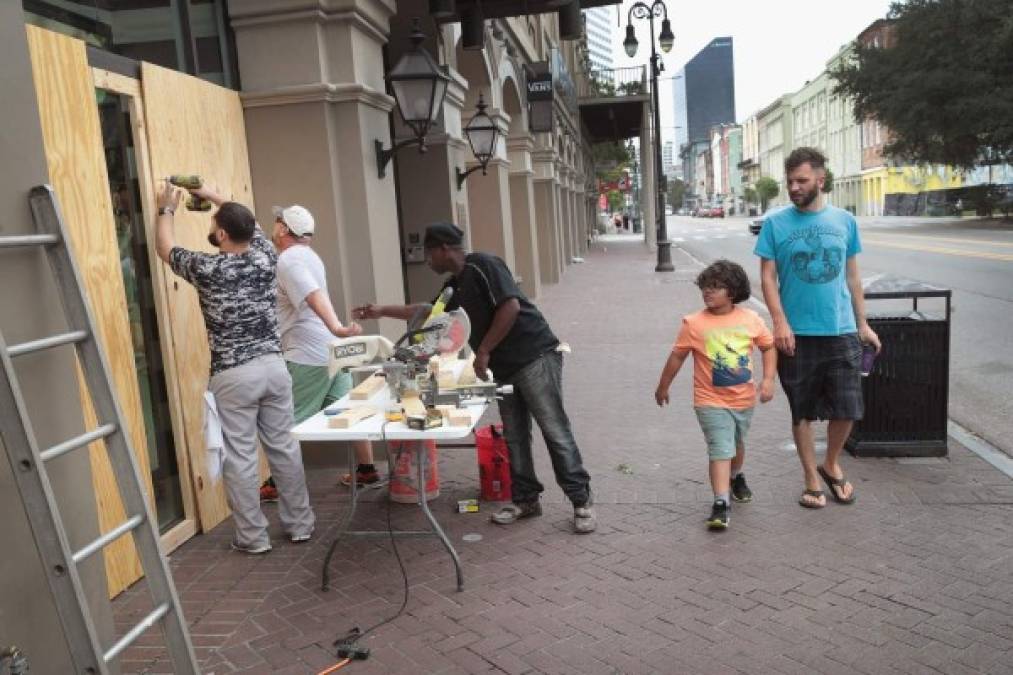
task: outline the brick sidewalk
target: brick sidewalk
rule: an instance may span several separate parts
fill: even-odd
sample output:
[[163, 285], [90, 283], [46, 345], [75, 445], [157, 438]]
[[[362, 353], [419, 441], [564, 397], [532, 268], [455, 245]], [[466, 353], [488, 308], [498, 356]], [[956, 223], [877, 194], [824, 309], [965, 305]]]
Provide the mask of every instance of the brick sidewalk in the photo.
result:
[[[660, 411], [653, 403], [654, 386], [682, 314], [700, 307], [693, 262], [676, 248], [674, 275], [653, 273], [653, 255], [636, 242], [603, 241], [539, 301], [557, 335], [573, 347], [564, 371], [567, 405], [596, 492], [599, 532], [583, 538], [569, 533], [570, 508], [553, 480], [541, 439], [536, 447], [540, 476], [547, 485], [544, 517], [505, 529], [487, 523], [487, 513], [461, 515], [451, 512], [451, 503], [478, 493], [474, 451], [452, 449], [441, 452], [442, 495], [432, 507], [463, 558], [467, 590], [456, 592], [450, 559], [435, 540], [399, 540], [412, 588], [406, 614], [363, 641], [373, 655], [341, 672], [358, 673], [885, 673], [1013, 673], [1013, 481], [953, 442], [949, 458], [933, 460], [844, 459], [859, 502], [812, 512], [796, 506], [802, 477], [790, 438], [788, 411], [782, 393], [755, 414], [745, 469], [756, 499], [734, 507], [729, 531], [711, 534], [702, 525], [711, 501], [703, 440], [692, 412], [690, 367], [673, 384], [671, 407]], [[354, 625], [364, 627], [395, 612], [401, 603], [401, 577], [388, 541], [381, 539], [341, 546], [333, 564], [333, 590], [319, 591], [319, 571], [330, 536], [344, 510], [346, 491], [335, 486], [337, 470], [313, 470], [308, 477], [318, 520], [316, 539], [302, 546], [284, 543], [273, 506], [267, 507], [276, 549], [266, 556], [252, 557], [229, 552], [230, 522], [187, 543], [172, 555], [172, 567], [204, 673], [316, 673], [336, 661], [331, 643]], [[152, 638], [128, 652], [123, 672], [170, 672]], [[150, 605], [142, 582], [113, 603], [121, 631]], [[384, 527], [385, 506], [375, 491], [360, 508], [358, 524]], [[418, 508], [394, 505], [391, 514], [396, 529], [418, 526]], [[461, 540], [468, 532], [483, 536], [476, 544]]]

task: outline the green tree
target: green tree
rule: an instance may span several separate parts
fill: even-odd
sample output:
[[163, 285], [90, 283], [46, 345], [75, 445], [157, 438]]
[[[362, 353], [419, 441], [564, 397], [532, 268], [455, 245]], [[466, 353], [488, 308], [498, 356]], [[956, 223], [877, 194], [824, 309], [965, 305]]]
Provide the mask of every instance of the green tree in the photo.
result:
[[913, 162], [947, 164], [970, 169], [984, 157], [998, 163], [1013, 161], [1013, 50], [1013, 0], [908, 0], [892, 4], [889, 14], [895, 33], [888, 49], [854, 43], [854, 56], [829, 71], [836, 82], [834, 92], [853, 99], [856, 119], [875, 118], [889, 129], [891, 136], [884, 149], [887, 155]]
[[751, 187], [744, 187], [744, 199], [747, 204], [754, 204], [758, 203], [758, 197], [755, 189]]
[[592, 157], [596, 166], [602, 166], [607, 165], [617, 167], [628, 165], [632, 160], [632, 156], [627, 146], [617, 142], [607, 142], [605, 143], [599, 143], [592, 146]]
[[610, 212], [614, 213], [621, 211], [624, 204], [624, 200], [623, 193], [617, 190], [610, 190], [607, 194], [607, 201], [609, 206]]
[[765, 176], [757, 180], [754, 187], [755, 192], [760, 201], [762, 210], [766, 212], [768, 202], [779, 193], [779, 184], [772, 178]]
[[674, 210], [682, 207], [686, 190], [686, 183], [682, 180], [677, 178], [670, 181], [668, 185], [668, 196], [669, 204]]
[[831, 169], [827, 168], [825, 170], [825, 181], [822, 190], [823, 193], [828, 194], [833, 191], [834, 185], [834, 175]]

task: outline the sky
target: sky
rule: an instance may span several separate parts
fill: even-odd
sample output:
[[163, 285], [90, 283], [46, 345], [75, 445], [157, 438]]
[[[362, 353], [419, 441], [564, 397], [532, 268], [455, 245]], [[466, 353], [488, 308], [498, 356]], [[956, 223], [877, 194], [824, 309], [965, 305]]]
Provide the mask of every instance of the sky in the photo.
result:
[[[763, 3], [752, 0], [664, 0], [676, 39], [672, 51], [664, 56], [665, 69], [659, 82], [662, 135], [665, 141], [674, 138], [673, 93], [670, 78], [715, 37], [733, 37], [737, 122], [742, 121], [783, 94], [795, 91], [822, 72], [828, 60], [874, 20], [885, 17], [891, 0], [767, 0]], [[634, 23], [640, 47], [634, 59], [627, 57], [622, 45], [629, 8], [634, 4], [633, 0], [624, 0], [621, 4], [621, 18], [614, 34], [616, 68], [645, 64], [650, 54], [648, 19], [635, 19]], [[660, 20], [655, 20], [656, 31], [660, 31]]]

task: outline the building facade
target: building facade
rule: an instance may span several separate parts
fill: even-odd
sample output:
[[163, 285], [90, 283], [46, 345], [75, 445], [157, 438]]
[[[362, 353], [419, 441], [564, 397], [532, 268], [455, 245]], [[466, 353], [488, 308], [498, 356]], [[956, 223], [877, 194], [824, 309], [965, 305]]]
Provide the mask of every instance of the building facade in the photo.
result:
[[[738, 165], [740, 182], [742, 187], [744, 197], [746, 189], [753, 189], [760, 176], [759, 130], [756, 113], [746, 118], [741, 126], [742, 132], [741, 136], [742, 142], [742, 157]], [[755, 203], [746, 204], [746, 212], [756, 209]]]
[[591, 67], [595, 70], [606, 70], [614, 67], [614, 38], [616, 31], [616, 9], [612, 7], [598, 7], [583, 11], [585, 22], [585, 34]]
[[709, 140], [710, 128], [719, 124], [736, 123], [733, 42], [731, 37], [715, 38], [686, 64], [683, 70], [684, 75], [687, 119], [687, 141], [692, 142]]
[[[4, 175], [4, 203], [17, 203], [4, 227], [27, 232], [34, 227], [26, 206], [24, 181], [53, 184], [72, 238], [129, 432], [166, 552], [229, 517], [224, 491], [207, 473], [201, 419], [210, 357], [196, 293], [172, 275], [154, 253], [154, 197], [159, 180], [170, 174], [197, 173], [231, 199], [249, 205], [267, 227], [273, 205], [300, 203], [315, 215], [314, 247], [326, 262], [329, 293], [339, 316], [347, 318], [352, 307], [366, 302], [393, 304], [433, 298], [442, 281], [426, 267], [420, 239], [428, 222], [451, 221], [465, 229], [467, 246], [503, 257], [528, 295], [535, 298], [586, 251], [594, 211], [593, 162], [575, 94], [586, 74], [578, 65], [579, 36], [563, 36], [556, 10], [520, 15], [516, 3], [483, 1], [487, 20], [465, 40], [459, 19], [423, 22], [424, 48], [448, 75], [447, 94], [421, 154], [413, 132], [401, 120], [385, 75], [413, 47], [409, 38], [416, 17], [428, 18], [429, 3], [420, 0], [234, 0], [227, 2], [122, 1], [86, 5], [55, 0], [3, 3], [3, 79], [21, 99], [5, 103], [4, 147], [17, 152], [21, 177]], [[125, 519], [98, 442], [74, 471], [74, 503], [98, 531], [107, 532]], [[0, 313], [0, 328], [7, 337], [46, 325], [53, 299], [40, 289], [42, 276], [11, 257], [3, 265], [8, 296], [33, 299], [27, 308], [7, 299]], [[129, 540], [97, 555], [100, 596], [117, 594], [139, 578], [140, 568]], [[464, 133], [481, 97], [500, 136], [488, 165], [459, 182], [457, 173], [478, 165]], [[207, 250], [208, 214], [181, 209], [175, 216], [177, 241], [188, 248]], [[81, 424], [83, 402], [76, 388], [61, 383], [55, 411], [48, 425], [59, 432]], [[532, 129], [528, 83], [532, 73], [553, 73], [547, 127]], [[32, 635], [1, 622], [5, 635], [41, 654]], [[385, 320], [365, 324], [366, 331], [397, 337], [404, 326]], [[29, 375], [57, 383], [47, 363]], [[377, 150], [393, 149], [389, 164], [381, 163]], [[58, 664], [39, 672], [71, 672]], [[54, 643], [48, 629], [35, 637]]]
[[792, 94], [784, 94], [757, 114], [760, 174], [775, 180], [780, 187], [778, 194], [768, 202], [768, 206], [776, 206], [788, 203], [785, 185], [784, 160], [795, 145], [793, 134], [793, 116], [791, 103]]

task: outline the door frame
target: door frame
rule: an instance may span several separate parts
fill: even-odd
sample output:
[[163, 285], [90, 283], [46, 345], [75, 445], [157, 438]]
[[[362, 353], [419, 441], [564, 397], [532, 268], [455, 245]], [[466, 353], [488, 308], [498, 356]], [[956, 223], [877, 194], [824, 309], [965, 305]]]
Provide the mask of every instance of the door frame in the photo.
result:
[[198, 533], [198, 521], [189, 456], [193, 449], [188, 447], [184, 426], [174, 344], [171, 323], [168, 319], [168, 294], [169, 281], [166, 277], [166, 271], [155, 250], [154, 215], [157, 209], [155, 201], [156, 181], [151, 172], [141, 84], [137, 78], [93, 66], [91, 70], [94, 86], [125, 97], [127, 101], [134, 146], [134, 153], [139, 183], [141, 218], [145, 224], [149, 260], [152, 277], [157, 324], [161, 336], [162, 354], [175, 448], [175, 454], [183, 503], [183, 520], [160, 536], [162, 552], [167, 555]]

